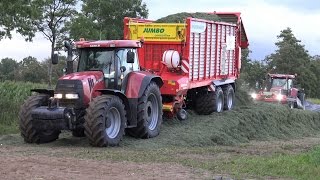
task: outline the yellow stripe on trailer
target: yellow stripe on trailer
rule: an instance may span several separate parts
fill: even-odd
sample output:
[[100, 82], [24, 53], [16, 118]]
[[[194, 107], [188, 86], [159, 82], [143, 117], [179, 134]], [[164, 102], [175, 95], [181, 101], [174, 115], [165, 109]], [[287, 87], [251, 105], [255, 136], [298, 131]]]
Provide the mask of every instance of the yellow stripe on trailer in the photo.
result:
[[185, 41], [185, 38], [186, 24], [182, 23], [131, 23], [129, 24], [130, 34], [130, 39], [135, 40], [139, 40], [142, 38], [146, 41], [174, 41], [178, 42]]

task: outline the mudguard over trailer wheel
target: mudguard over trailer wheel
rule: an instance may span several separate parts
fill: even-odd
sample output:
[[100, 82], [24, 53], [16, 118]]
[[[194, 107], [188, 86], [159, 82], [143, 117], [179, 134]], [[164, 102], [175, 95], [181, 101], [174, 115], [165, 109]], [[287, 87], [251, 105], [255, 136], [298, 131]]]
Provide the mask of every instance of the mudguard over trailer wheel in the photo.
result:
[[223, 88], [224, 100], [224, 108], [222, 109], [226, 110], [230, 110], [233, 109], [234, 105], [235, 95], [233, 87], [231, 85], [227, 85], [227, 86]]
[[85, 119], [85, 125], [84, 123], [85, 130], [85, 134], [89, 140], [90, 144], [97, 147], [114, 146], [118, 146], [123, 137], [125, 128], [127, 120], [126, 116], [125, 107], [122, 101], [119, 97], [111, 95], [103, 95], [92, 99], [94, 100], [90, 102], [86, 112]]
[[54, 141], [59, 138], [60, 131], [56, 130], [52, 130], [42, 131], [36, 130], [32, 123], [32, 120], [31, 111], [36, 108], [42, 106], [48, 105], [48, 96], [44, 94], [37, 94], [39, 95], [34, 95], [29, 97], [24, 103], [21, 108], [19, 114], [19, 127], [21, 132], [21, 136], [23, 137], [25, 142], [30, 143], [45, 143]]
[[127, 129], [128, 134], [134, 137], [141, 138], [152, 138], [157, 136], [160, 132], [160, 127], [162, 123], [162, 99], [161, 95], [160, 90], [157, 84], [153, 82], [151, 82], [147, 87], [144, 92], [142, 96], [138, 99], [138, 118], [137, 127]]

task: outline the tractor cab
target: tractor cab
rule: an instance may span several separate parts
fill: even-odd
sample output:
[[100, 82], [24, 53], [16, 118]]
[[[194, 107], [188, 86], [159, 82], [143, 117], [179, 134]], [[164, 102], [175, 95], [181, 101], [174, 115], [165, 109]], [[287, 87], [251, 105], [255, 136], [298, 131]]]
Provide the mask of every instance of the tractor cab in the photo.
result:
[[288, 104], [290, 108], [297, 108], [304, 109], [305, 107], [305, 95], [303, 91], [303, 89], [298, 89], [294, 87], [294, 85], [295, 75], [281, 74], [268, 74], [268, 76], [265, 88], [256, 93], [252, 93], [251, 96], [254, 100], [275, 103]]
[[141, 47], [140, 41], [130, 41], [116, 40], [114, 41], [80, 41], [75, 43], [79, 57], [77, 71], [79, 73], [83, 72], [98, 71], [102, 72], [105, 84], [104, 88], [121, 90], [121, 85], [124, 78], [129, 73], [133, 71], [140, 71], [139, 62], [137, 54], [137, 48]]
[[274, 74], [273, 74], [268, 74], [268, 78], [267, 85], [265, 91], [276, 93], [288, 96], [292, 87], [293, 87], [293, 81], [295, 78], [295, 76], [293, 75]]

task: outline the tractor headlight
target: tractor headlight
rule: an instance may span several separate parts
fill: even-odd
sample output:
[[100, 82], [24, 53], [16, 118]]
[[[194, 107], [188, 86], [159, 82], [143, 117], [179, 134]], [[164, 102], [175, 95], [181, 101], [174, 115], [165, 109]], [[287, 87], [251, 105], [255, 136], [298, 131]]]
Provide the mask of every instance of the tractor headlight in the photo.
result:
[[283, 95], [279, 94], [277, 94], [276, 97], [277, 100], [279, 101], [283, 99]]
[[251, 96], [254, 100], [255, 99], [257, 98], [257, 94], [256, 93], [252, 93]]
[[62, 99], [63, 95], [61, 94], [54, 94], [54, 98], [57, 99]]
[[77, 94], [66, 94], [65, 97], [67, 99], [78, 99], [79, 97], [79, 95]]

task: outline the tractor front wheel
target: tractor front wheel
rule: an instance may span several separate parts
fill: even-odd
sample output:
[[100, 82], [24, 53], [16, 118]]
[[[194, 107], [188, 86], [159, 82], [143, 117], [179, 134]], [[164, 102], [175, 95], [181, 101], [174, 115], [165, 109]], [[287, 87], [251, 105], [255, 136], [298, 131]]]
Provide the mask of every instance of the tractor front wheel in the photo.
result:
[[25, 142], [30, 143], [45, 143], [50, 142], [55, 140], [59, 138], [60, 131], [56, 130], [46, 130], [42, 131], [36, 130], [32, 122], [32, 118], [31, 114], [32, 110], [38, 107], [48, 105], [48, 95], [42, 94], [37, 94], [39, 95], [34, 95], [29, 97], [24, 103], [21, 108], [19, 114], [19, 127], [21, 132], [21, 136], [23, 137]]

